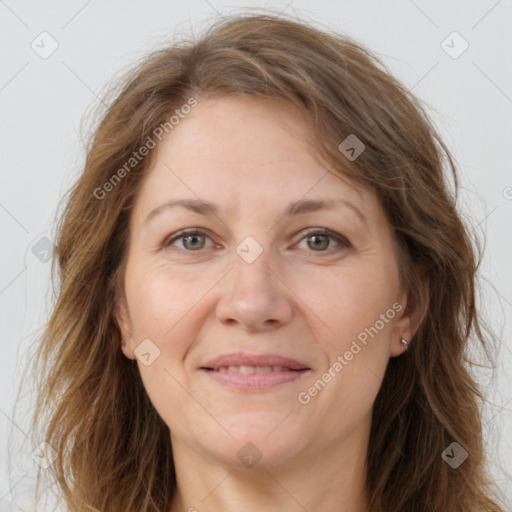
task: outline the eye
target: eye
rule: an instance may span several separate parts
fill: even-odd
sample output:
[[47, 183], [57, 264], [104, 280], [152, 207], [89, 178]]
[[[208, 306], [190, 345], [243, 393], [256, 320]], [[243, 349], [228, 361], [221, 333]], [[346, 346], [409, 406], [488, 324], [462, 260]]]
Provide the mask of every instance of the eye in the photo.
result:
[[[302, 238], [300, 242], [306, 241], [307, 247], [315, 252], [328, 252], [332, 250], [352, 247], [350, 243], [344, 236], [326, 229], [317, 229], [308, 233]], [[333, 243], [333, 239], [338, 247], [332, 247]]]
[[[306, 240], [307, 247], [315, 252], [329, 252], [333, 250], [339, 250], [351, 247], [350, 243], [344, 236], [326, 229], [316, 229], [310, 231], [300, 240], [299, 244]], [[184, 230], [168, 237], [162, 244], [162, 249], [172, 245], [187, 252], [197, 252], [206, 248], [212, 248], [213, 244], [207, 247], [207, 240], [211, 240], [205, 233], [196, 229], [191, 230]], [[177, 241], [181, 243], [181, 247], [177, 245]]]
[[209, 240], [209, 237], [202, 232], [197, 230], [192, 230], [188, 231], [183, 231], [177, 234], [171, 238], [168, 238], [163, 242], [162, 247], [164, 248], [174, 244], [177, 240], [182, 242], [182, 247], [177, 247], [187, 251], [192, 252], [205, 248], [206, 240]]

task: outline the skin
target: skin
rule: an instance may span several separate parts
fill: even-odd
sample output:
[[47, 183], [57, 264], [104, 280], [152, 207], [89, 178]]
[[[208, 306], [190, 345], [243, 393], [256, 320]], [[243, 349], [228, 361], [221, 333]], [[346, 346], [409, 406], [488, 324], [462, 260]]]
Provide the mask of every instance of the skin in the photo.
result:
[[[407, 306], [407, 292], [401, 289], [392, 231], [376, 196], [329, 171], [311, 151], [312, 125], [303, 112], [282, 102], [229, 98], [200, 99], [198, 106], [162, 141], [137, 198], [130, 222], [130, 241], [124, 280], [125, 296], [115, 315], [124, 340], [122, 350], [127, 358], [136, 359], [134, 350], [146, 338], [161, 352], [148, 366], [136, 360], [149, 398], [170, 429], [178, 486], [171, 511], [300, 511], [307, 510], [368, 512], [365, 490], [365, 463], [374, 401], [390, 357], [399, 356], [405, 349], [399, 338], [412, 339], [422, 315]], [[237, 352], [285, 355], [306, 363], [311, 370], [292, 382], [260, 392], [239, 391], [213, 381], [200, 367], [216, 355]], [[403, 307], [330, 381], [308, 404], [299, 403], [298, 396], [320, 378], [365, 328], [372, 326], [397, 302]], [[340, 198], [353, 203], [367, 219], [365, 223], [346, 205], [283, 218], [283, 211], [292, 200]], [[145, 223], [146, 216], [161, 204], [179, 197], [217, 203], [220, 212], [204, 216], [181, 207], [165, 208]], [[264, 251], [253, 263], [247, 263], [235, 250], [248, 235], [254, 238]], [[262, 458], [249, 468], [236, 455], [250, 441]], [[164, 242], [186, 228], [198, 228], [206, 235], [193, 239], [178, 238], [166, 246]], [[311, 236], [312, 228], [326, 228], [348, 239], [350, 246], [325, 235]]]

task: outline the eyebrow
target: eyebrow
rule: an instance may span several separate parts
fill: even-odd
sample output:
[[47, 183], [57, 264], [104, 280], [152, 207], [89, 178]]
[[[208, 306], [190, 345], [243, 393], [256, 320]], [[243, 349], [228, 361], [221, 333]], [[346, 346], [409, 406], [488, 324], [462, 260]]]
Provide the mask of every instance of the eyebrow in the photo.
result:
[[[364, 224], [368, 225], [367, 218], [356, 205], [346, 199], [336, 198], [337, 199], [315, 200], [300, 200], [290, 203], [286, 208], [280, 218], [281, 219], [288, 216], [296, 216], [301, 214], [310, 213], [322, 210], [331, 210], [341, 205], [350, 208], [360, 219]], [[144, 223], [145, 225], [153, 218], [162, 212], [171, 208], [178, 207], [182, 207], [192, 211], [198, 214], [206, 216], [210, 213], [219, 216], [220, 209], [217, 205], [200, 200], [188, 199], [175, 199], [166, 202], [153, 209], [145, 218]]]

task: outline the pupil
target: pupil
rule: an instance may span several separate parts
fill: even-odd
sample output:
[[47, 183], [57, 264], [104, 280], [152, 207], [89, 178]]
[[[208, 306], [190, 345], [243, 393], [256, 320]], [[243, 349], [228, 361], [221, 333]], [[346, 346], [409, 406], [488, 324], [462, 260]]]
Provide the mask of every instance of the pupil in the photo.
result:
[[309, 238], [315, 240], [313, 243], [314, 247], [326, 249], [328, 245], [329, 241], [325, 235], [314, 235]]
[[[189, 245], [193, 246], [192, 247], [192, 248], [197, 247], [199, 246], [195, 243], [198, 241], [199, 237], [198, 235], [189, 235], [185, 237], [185, 245], [187, 245], [187, 242], [193, 241]], [[200, 244], [199, 245], [200, 247]]]

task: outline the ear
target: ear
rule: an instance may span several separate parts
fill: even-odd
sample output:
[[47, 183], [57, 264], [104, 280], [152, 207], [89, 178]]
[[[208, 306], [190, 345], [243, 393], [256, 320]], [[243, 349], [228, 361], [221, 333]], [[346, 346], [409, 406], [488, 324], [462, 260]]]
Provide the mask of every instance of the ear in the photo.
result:
[[426, 315], [428, 309], [430, 293], [429, 280], [425, 270], [418, 268], [419, 282], [418, 288], [414, 294], [409, 290], [402, 290], [399, 303], [402, 307], [395, 318], [395, 323], [393, 333], [393, 338], [390, 347], [390, 356], [394, 357], [402, 354], [407, 349], [400, 340], [403, 338], [410, 344], [413, 338], [417, 332]]
[[122, 342], [121, 345], [121, 349], [126, 357], [129, 359], [135, 359], [134, 349], [132, 339], [132, 326], [126, 301], [124, 297], [117, 300], [114, 309], [113, 316], [120, 333]]

